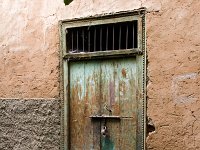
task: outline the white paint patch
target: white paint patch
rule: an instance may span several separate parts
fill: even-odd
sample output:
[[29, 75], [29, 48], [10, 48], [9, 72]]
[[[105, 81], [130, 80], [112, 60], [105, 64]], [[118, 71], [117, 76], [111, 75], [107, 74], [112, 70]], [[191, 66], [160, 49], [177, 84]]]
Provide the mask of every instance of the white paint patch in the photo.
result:
[[196, 73], [189, 73], [185, 74], [179, 75], [173, 78], [172, 81], [172, 88], [171, 86], [173, 101], [178, 104], [183, 103], [191, 103], [197, 100], [199, 98], [194, 97], [196, 96], [192, 94], [194, 93], [189, 94], [191, 93], [188, 94], [187, 92], [187, 95], [183, 94], [180, 94], [182, 86], [181, 88], [179, 85], [179, 83], [183, 82], [185, 80], [195, 80], [197, 78], [198, 74]]
[[180, 9], [176, 9], [176, 19], [177, 21], [181, 21], [182, 19], [186, 18], [189, 12], [188, 11], [188, 10], [181, 8]]

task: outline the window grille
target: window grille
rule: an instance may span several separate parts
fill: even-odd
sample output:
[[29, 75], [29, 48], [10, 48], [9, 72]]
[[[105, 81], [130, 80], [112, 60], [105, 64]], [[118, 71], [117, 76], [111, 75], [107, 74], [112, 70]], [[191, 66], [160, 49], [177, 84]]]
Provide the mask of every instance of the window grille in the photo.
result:
[[132, 21], [123, 22], [107, 24], [88, 26], [77, 27], [71, 28], [67, 28], [66, 37], [67, 52], [70, 53], [80, 53], [85, 52], [85, 53], [89, 52], [104, 51], [122, 50], [126, 50], [136, 48], [138, 48], [138, 32], [137, 28], [138, 24], [137, 20]]

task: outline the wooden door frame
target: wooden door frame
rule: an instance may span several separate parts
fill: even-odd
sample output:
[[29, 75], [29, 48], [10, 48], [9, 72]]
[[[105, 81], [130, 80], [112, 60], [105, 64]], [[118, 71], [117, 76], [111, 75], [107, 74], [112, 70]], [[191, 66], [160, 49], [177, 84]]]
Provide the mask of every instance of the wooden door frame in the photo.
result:
[[[67, 20], [63, 20], [59, 22], [60, 28], [60, 86], [61, 108], [61, 150], [68, 150], [69, 144], [69, 101], [68, 103], [69, 97], [69, 63], [70, 61], [86, 59], [101, 59], [117, 57], [135, 56], [137, 65], [137, 84], [138, 88], [137, 95], [138, 104], [137, 125], [136, 138], [137, 136], [136, 144], [137, 150], [145, 150], [146, 132], [146, 39], [145, 18], [146, 9], [142, 8], [136, 10], [123, 12], [119, 12], [111, 14], [106, 14], [85, 18], [80, 18]], [[131, 21], [134, 20], [138, 20], [138, 48], [136, 48], [126, 51], [121, 50], [117, 51], [97, 52], [82, 54], [79, 53], [75, 54], [69, 54], [67, 49], [66, 40], [66, 29], [72, 27], [88, 26], [95, 25], [111, 23], [127, 21]]]

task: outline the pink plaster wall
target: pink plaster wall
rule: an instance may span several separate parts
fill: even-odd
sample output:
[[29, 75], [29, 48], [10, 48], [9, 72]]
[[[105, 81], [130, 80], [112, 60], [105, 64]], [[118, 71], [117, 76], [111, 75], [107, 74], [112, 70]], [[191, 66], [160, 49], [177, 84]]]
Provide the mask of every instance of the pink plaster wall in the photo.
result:
[[149, 149], [158, 150], [196, 150], [200, 149], [200, 70], [200, 16], [199, 12], [200, 4], [200, 0], [122, 0], [74, 0], [70, 5], [65, 6], [62, 0], [37, 0], [33, 1], [15, 0], [1, 0], [0, 3], [0, 65], [0, 98], [52, 98], [59, 97], [59, 41], [58, 20], [67, 19], [78, 17], [84, 17], [93, 15], [118, 11], [136, 9], [140, 7], [147, 7], [147, 19], [146, 23], [147, 29], [148, 76], [149, 79], [147, 87], [148, 102], [147, 115], [152, 119], [156, 129], [147, 138], [147, 144]]

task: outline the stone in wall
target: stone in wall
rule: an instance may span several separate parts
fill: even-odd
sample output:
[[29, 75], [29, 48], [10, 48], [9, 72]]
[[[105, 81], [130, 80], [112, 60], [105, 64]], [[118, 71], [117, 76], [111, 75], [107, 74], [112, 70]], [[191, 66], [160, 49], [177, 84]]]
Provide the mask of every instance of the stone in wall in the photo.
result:
[[1, 99], [0, 102], [0, 149], [3, 150], [59, 150], [60, 142], [60, 100], [50, 99], [43, 100], [33, 99], [24, 100], [12, 99]]

